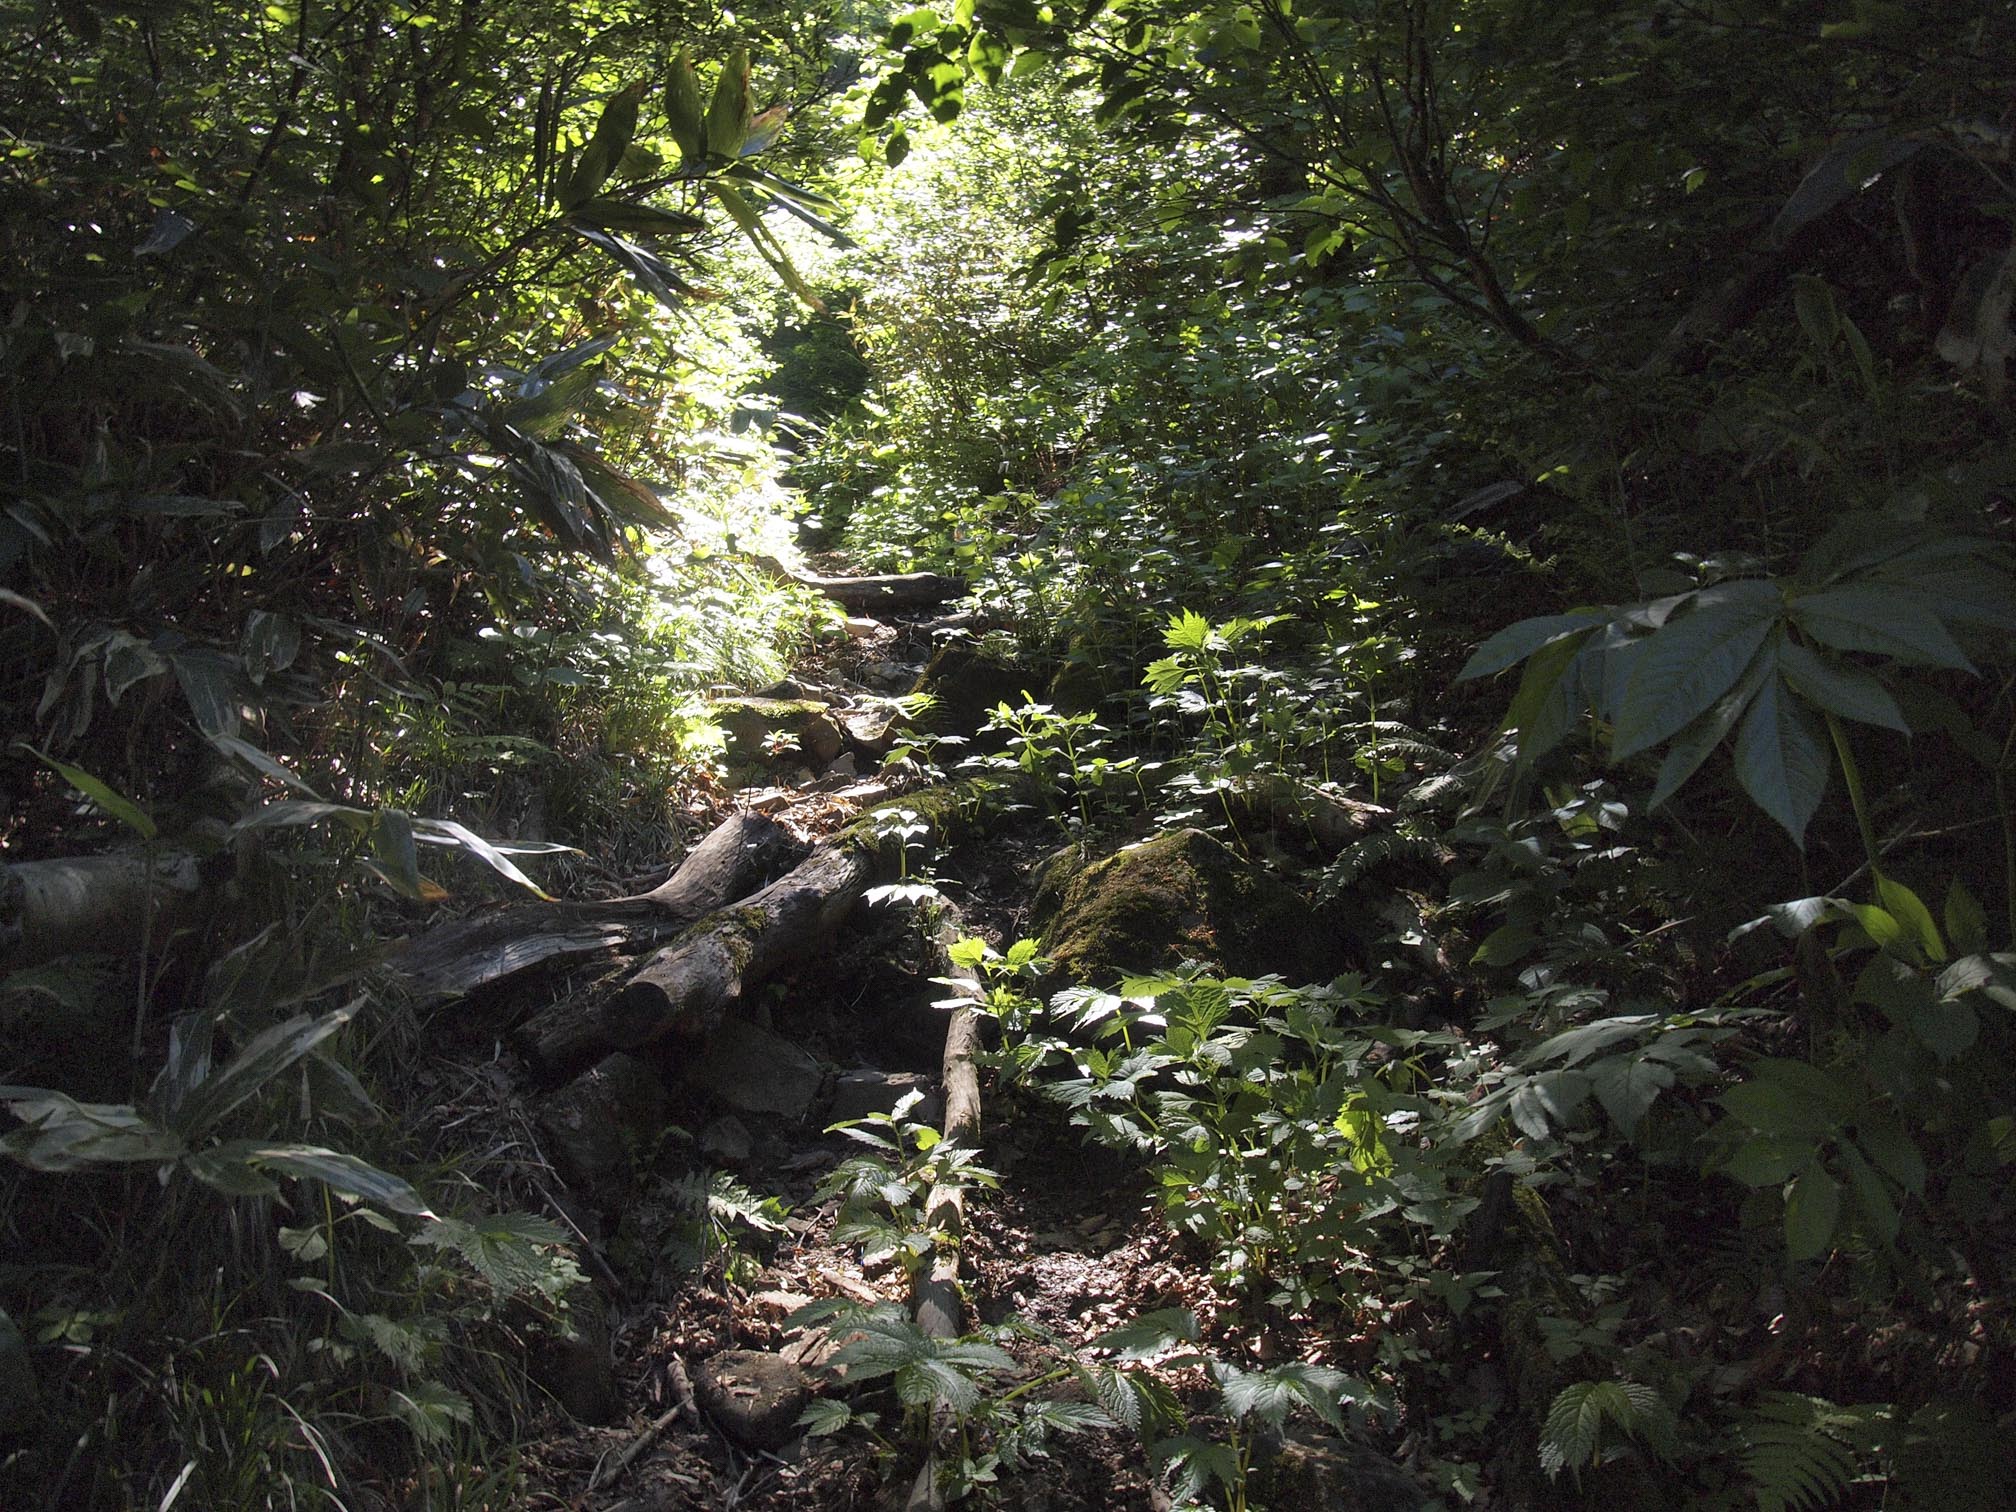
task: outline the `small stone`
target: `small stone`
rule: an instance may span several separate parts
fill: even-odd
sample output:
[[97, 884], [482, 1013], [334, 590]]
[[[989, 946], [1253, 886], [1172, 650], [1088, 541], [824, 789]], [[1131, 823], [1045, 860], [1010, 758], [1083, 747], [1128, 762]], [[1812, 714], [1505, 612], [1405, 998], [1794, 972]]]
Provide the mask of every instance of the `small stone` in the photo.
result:
[[798, 1436], [797, 1419], [813, 1397], [810, 1385], [800, 1368], [777, 1355], [758, 1351], [728, 1351], [702, 1362], [693, 1373], [696, 1398], [701, 1406], [716, 1421], [726, 1435], [747, 1447], [775, 1451]]
[[737, 1113], [798, 1121], [805, 1117], [818, 1095], [823, 1079], [822, 1068], [808, 1053], [779, 1036], [742, 1019], [732, 1018], [723, 1021], [688, 1072], [688, 1080]]
[[1255, 1466], [1252, 1483], [1278, 1512], [1409, 1512], [1426, 1504], [1428, 1499], [1424, 1489], [1387, 1456], [1368, 1443], [1327, 1434], [1305, 1436], [1291, 1430], [1272, 1457]]
[[913, 1092], [923, 1093], [923, 1098], [904, 1115], [912, 1123], [936, 1125], [943, 1113], [942, 1103], [933, 1090], [932, 1078], [919, 1073], [892, 1073], [871, 1069], [844, 1072], [836, 1079], [829, 1119], [833, 1123], [856, 1121], [877, 1113], [891, 1113], [902, 1098]]
[[741, 1120], [731, 1115], [725, 1115], [710, 1123], [702, 1132], [699, 1142], [702, 1153], [718, 1163], [737, 1167], [749, 1160], [753, 1152], [754, 1138]]
[[807, 1295], [781, 1290], [768, 1290], [753, 1294], [749, 1299], [751, 1305], [761, 1310], [787, 1316], [810, 1304], [813, 1299]]
[[829, 763], [822, 775], [826, 779], [838, 777], [852, 779], [858, 776], [858, 767], [855, 756], [850, 752], [844, 752]]
[[786, 677], [759, 692], [756, 696], [767, 699], [782, 700], [800, 700], [808, 696], [804, 686], [792, 678]]
[[872, 638], [881, 632], [884, 627], [882, 623], [872, 618], [859, 616], [849, 616], [844, 621], [845, 631], [850, 637], [863, 640]]

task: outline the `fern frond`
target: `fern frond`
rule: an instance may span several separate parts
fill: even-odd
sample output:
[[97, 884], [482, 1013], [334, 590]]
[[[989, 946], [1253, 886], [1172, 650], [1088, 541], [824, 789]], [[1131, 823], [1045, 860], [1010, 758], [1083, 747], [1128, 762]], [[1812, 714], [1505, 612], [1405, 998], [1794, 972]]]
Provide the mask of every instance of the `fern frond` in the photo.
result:
[[1841, 1407], [1826, 1399], [1787, 1392], [1769, 1393], [1740, 1430], [1746, 1445], [1743, 1466], [1755, 1486], [1760, 1512], [1814, 1512], [1841, 1499], [1856, 1478], [1889, 1409], [1884, 1405]]
[[1673, 1413], [1659, 1393], [1640, 1382], [1626, 1381], [1584, 1381], [1564, 1387], [1550, 1406], [1539, 1443], [1540, 1462], [1550, 1477], [1557, 1477], [1563, 1469], [1577, 1471], [1603, 1462], [1606, 1424], [1613, 1426], [1623, 1437], [1639, 1441], [1659, 1459], [1670, 1458], [1674, 1445]]
[[1436, 861], [1441, 855], [1440, 847], [1433, 840], [1399, 831], [1386, 831], [1357, 841], [1346, 847], [1328, 867], [1319, 883], [1318, 899], [1333, 897], [1371, 871], [1397, 860]]

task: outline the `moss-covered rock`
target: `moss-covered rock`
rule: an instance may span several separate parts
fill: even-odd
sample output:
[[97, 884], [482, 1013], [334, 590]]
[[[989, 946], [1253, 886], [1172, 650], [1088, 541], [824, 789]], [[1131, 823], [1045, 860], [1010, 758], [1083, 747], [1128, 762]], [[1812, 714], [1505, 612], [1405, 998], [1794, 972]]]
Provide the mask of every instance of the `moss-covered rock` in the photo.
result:
[[1200, 830], [1173, 831], [1086, 865], [1071, 851], [1051, 860], [1040, 877], [1034, 912], [1048, 954], [1071, 981], [1098, 983], [1126, 973], [1164, 970], [1190, 958], [1235, 975], [1277, 974], [1296, 982], [1327, 980], [1350, 965], [1340, 932], [1297, 891]]
[[975, 736], [989, 720], [997, 704], [1022, 705], [1024, 692], [1045, 687], [1046, 670], [1023, 662], [996, 660], [971, 642], [952, 642], [939, 647], [912, 691], [930, 694], [934, 702], [910, 723], [922, 732], [937, 735]]
[[822, 765], [836, 758], [845, 747], [845, 738], [827, 706], [815, 700], [742, 697], [716, 700], [709, 711], [724, 733], [728, 761], [734, 765], [762, 765], [781, 759]]

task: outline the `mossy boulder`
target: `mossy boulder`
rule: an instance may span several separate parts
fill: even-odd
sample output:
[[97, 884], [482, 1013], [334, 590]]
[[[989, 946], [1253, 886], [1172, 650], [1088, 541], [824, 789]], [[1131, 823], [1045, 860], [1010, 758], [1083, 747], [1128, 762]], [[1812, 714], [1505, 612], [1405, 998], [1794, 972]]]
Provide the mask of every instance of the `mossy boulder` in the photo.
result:
[[845, 747], [845, 738], [827, 706], [815, 700], [742, 697], [716, 700], [709, 711], [724, 733], [728, 761], [735, 766], [765, 765], [778, 760], [806, 762], [821, 766], [837, 757]]
[[1022, 705], [1024, 691], [1044, 688], [1046, 670], [1024, 662], [997, 660], [970, 642], [956, 641], [940, 646], [919, 678], [912, 692], [928, 693], [935, 701], [911, 723], [916, 729], [932, 735], [973, 737], [986, 725], [998, 704]]
[[1189, 958], [1234, 976], [1278, 974], [1295, 983], [1327, 980], [1350, 966], [1343, 934], [1299, 892], [1201, 830], [1176, 830], [1085, 865], [1074, 850], [1052, 859], [1044, 868], [1033, 908], [1046, 950], [1061, 974], [1073, 982], [1105, 983], [1120, 975], [1168, 969]]

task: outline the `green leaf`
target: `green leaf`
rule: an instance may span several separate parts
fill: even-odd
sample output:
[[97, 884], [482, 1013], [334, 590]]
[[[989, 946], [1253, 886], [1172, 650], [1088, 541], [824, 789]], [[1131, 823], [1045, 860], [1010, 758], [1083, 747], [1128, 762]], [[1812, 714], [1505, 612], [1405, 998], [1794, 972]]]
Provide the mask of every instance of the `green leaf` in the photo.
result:
[[1563, 638], [1605, 622], [1611, 616], [1599, 611], [1580, 611], [1522, 620], [1494, 634], [1475, 651], [1458, 674], [1457, 680], [1462, 681], [1491, 675], [1524, 660], [1536, 651]]
[[163, 1164], [179, 1158], [186, 1148], [181, 1138], [129, 1104], [86, 1103], [49, 1089], [0, 1085], [0, 1104], [23, 1123], [0, 1139], [0, 1152], [35, 1170], [58, 1172], [84, 1169], [94, 1165], [127, 1164]]
[[237, 735], [241, 724], [240, 668], [235, 658], [210, 648], [192, 648], [171, 653], [169, 659], [200, 731], [210, 737]]
[[1814, 1165], [1793, 1179], [1786, 1187], [1784, 1229], [1789, 1257], [1796, 1262], [1816, 1259], [1828, 1249], [1839, 1223], [1841, 1192], [1840, 1184], [1820, 1166]]
[[219, 1125], [231, 1112], [265, 1088], [282, 1073], [352, 1021], [362, 1000], [319, 1017], [301, 1015], [256, 1034], [223, 1066], [213, 1070], [182, 1097], [178, 1106], [161, 1111], [177, 1130], [194, 1139]]
[[1945, 962], [1947, 953], [1937, 927], [1928, 908], [1912, 889], [1894, 878], [1879, 874], [1876, 880], [1876, 888], [1880, 902], [1888, 913], [1896, 918], [1926, 957], [1935, 962]]
[[1669, 746], [1647, 803], [1647, 812], [1657, 809], [1692, 776], [1702, 763], [1725, 739], [1772, 670], [1774, 659], [1765, 655], [1755, 658], [1737, 686], [1720, 700], [1710, 712], [1687, 727]]
[[1780, 1185], [1813, 1162], [1816, 1148], [1810, 1139], [1785, 1138], [1767, 1135], [1754, 1138], [1739, 1146], [1719, 1168], [1734, 1180], [1754, 1188]]
[[1900, 1228], [1900, 1216], [1894, 1199], [1880, 1175], [1851, 1143], [1839, 1146], [1840, 1160], [1848, 1175], [1849, 1187], [1856, 1200], [1856, 1205], [1872, 1232], [1886, 1245], [1894, 1242]]
[[733, 158], [739, 154], [747, 137], [753, 117], [749, 55], [745, 47], [733, 52], [723, 67], [711, 101], [705, 126], [707, 150], [711, 156]]
[[1792, 690], [1817, 707], [1858, 722], [1889, 728], [1908, 736], [1911, 731], [1893, 696], [1876, 677], [1852, 665], [1826, 660], [1801, 644], [1787, 641], [1779, 648], [1779, 669]]
[[698, 81], [688, 50], [683, 47], [668, 64], [665, 97], [668, 124], [686, 167], [690, 169], [704, 162], [708, 152], [705, 120]]
[[152, 841], [159, 836], [158, 826], [136, 803], [113, 790], [110, 786], [79, 767], [58, 761], [35, 747], [22, 742], [23, 747], [53, 770], [74, 789], [109, 815], [135, 831], [145, 840]]
[[354, 1198], [401, 1213], [424, 1218], [435, 1217], [409, 1183], [353, 1155], [314, 1146], [294, 1144], [260, 1144], [247, 1149], [248, 1162], [289, 1176], [320, 1182], [341, 1195]]
[[543, 900], [551, 901], [550, 896], [519, 869], [510, 859], [504, 850], [456, 821], [440, 819], [419, 820], [420, 829], [429, 837], [440, 836], [463, 848], [505, 877]]
[[1844, 585], [1793, 599], [1789, 609], [1794, 622], [1812, 638], [1839, 649], [1886, 655], [1903, 663], [1972, 671], [1972, 666], [1950, 635], [1937, 612], [1937, 601], [1914, 590], [1876, 581]]
[[1667, 620], [1637, 655], [1614, 718], [1612, 759], [1625, 759], [1679, 732], [1707, 710], [1736, 684], [1761, 646], [1779, 609], [1781, 599], [1775, 585], [1754, 580], [1722, 585], [1697, 595], [1690, 613]]
[[1952, 999], [1977, 990], [2003, 1008], [2016, 1012], [2016, 953], [1974, 953], [1955, 962], [1941, 973], [1937, 984], [1939, 995], [1945, 999]]
[[1959, 878], [1955, 877], [1950, 882], [1942, 910], [1946, 935], [1954, 951], [1963, 956], [1984, 952], [1987, 947], [1987, 922], [1984, 907]]
[[1818, 723], [1802, 706], [1787, 696], [1782, 680], [1771, 676], [1759, 689], [1739, 732], [1734, 754], [1738, 780], [1756, 803], [1788, 832], [1802, 849], [1804, 833], [1826, 787], [1830, 766], [1829, 752]]

